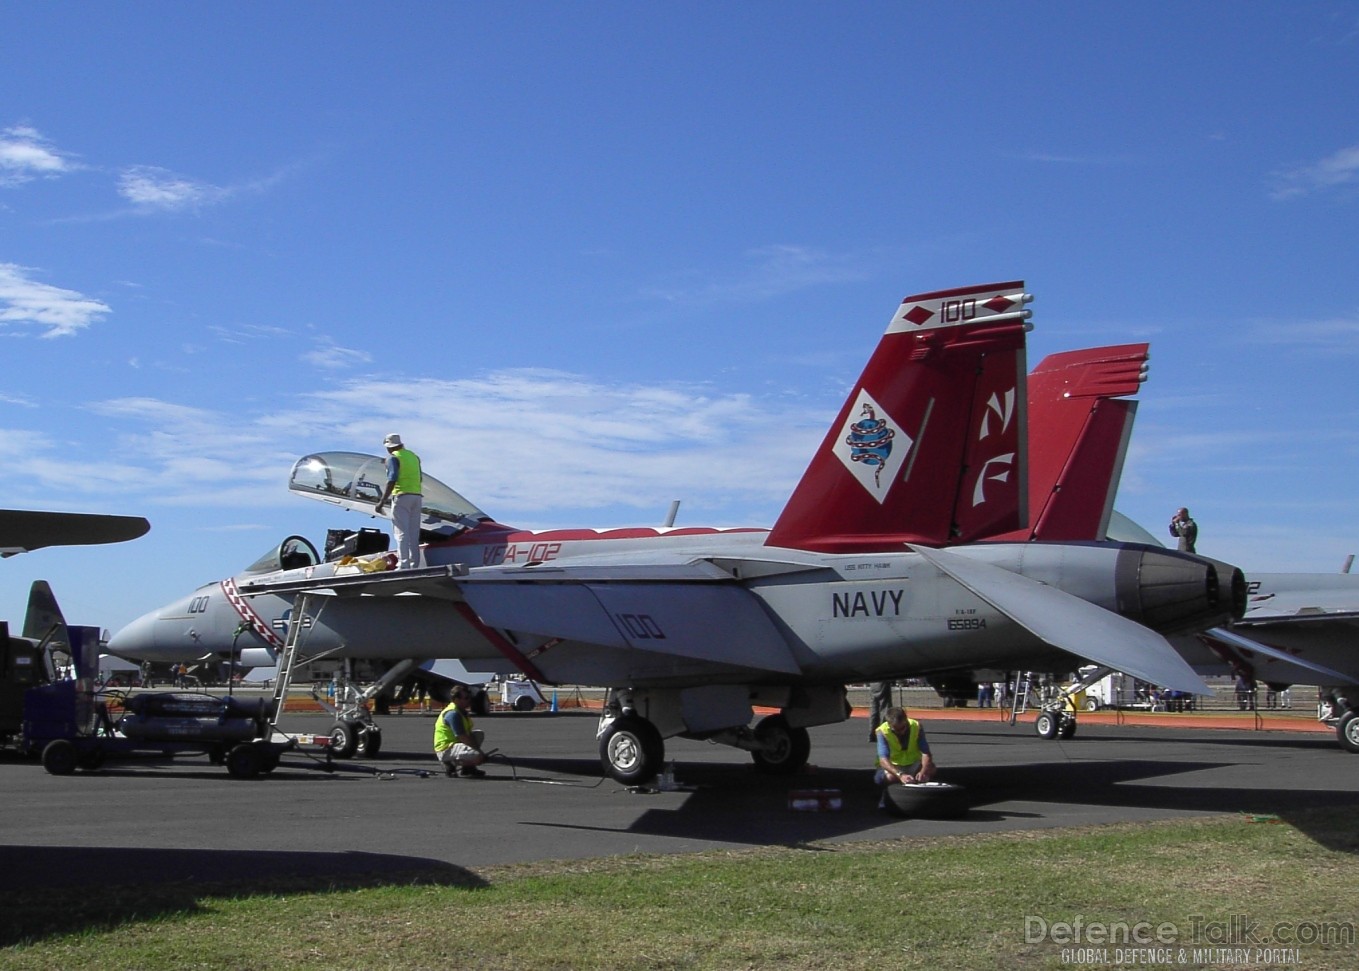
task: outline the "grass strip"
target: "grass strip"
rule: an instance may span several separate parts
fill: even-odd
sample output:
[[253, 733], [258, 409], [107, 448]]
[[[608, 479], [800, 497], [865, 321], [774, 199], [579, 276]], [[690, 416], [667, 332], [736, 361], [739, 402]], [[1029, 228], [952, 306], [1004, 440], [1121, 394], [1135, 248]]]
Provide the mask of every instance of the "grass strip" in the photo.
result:
[[[838, 845], [818, 844], [690, 855], [625, 857], [483, 868], [461, 882], [387, 884], [295, 892], [284, 877], [253, 886], [118, 888], [116, 874], [81, 892], [42, 895], [0, 891], [6, 945], [0, 952], [2, 969], [235, 969], [519, 969], [590, 968], [720, 969], [777, 967], [784, 971], [873, 968], [1073, 968], [1068, 940], [1032, 939], [1037, 925], [1173, 925], [1180, 967], [1231, 967], [1217, 946], [1239, 914], [1268, 929], [1277, 923], [1359, 924], [1359, 829], [1345, 810], [1319, 810], [1287, 818], [1247, 816]], [[1351, 970], [1359, 965], [1359, 950], [1350, 938], [1298, 947], [1297, 959], [1269, 966]], [[1213, 940], [1189, 941], [1196, 917]]]

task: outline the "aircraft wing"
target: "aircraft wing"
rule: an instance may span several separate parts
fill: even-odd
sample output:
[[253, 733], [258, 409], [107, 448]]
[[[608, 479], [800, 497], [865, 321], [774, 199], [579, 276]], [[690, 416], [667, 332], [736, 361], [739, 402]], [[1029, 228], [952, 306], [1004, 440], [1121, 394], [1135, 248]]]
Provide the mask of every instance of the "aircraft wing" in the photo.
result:
[[684, 562], [633, 564], [594, 564], [565, 567], [538, 566], [477, 569], [460, 583], [463, 597], [489, 627], [569, 641], [669, 655], [785, 674], [802, 672], [784, 636], [756, 596], [719, 567], [702, 559]]
[[1323, 676], [1325, 684], [1353, 684], [1354, 678], [1328, 667], [1269, 646], [1224, 628], [1213, 628], [1198, 635], [1202, 638], [1219, 641], [1225, 644], [1259, 654]]
[[0, 557], [5, 557], [46, 547], [76, 545], [93, 545], [123, 542], [137, 538], [147, 533], [151, 525], [145, 518], [123, 516], [16, 510], [0, 510]]
[[1211, 690], [1163, 636], [1150, 629], [1072, 595], [1010, 571], [942, 550], [914, 545], [909, 547], [923, 556], [937, 568], [1050, 645], [1093, 662], [1167, 688], [1198, 694], [1211, 694]]
[[1263, 603], [1250, 606], [1242, 618], [1234, 622], [1233, 626], [1241, 627], [1354, 620], [1359, 617], [1359, 604], [1355, 604], [1352, 598], [1347, 602], [1331, 599], [1293, 594], [1277, 597]]
[[465, 600], [486, 627], [524, 635], [655, 653], [794, 675], [802, 671], [779, 629], [759, 601], [728, 572], [707, 560], [656, 556], [645, 562], [621, 562], [607, 558], [563, 568], [549, 565], [477, 568], [469, 573], [447, 566], [369, 574], [303, 577], [263, 577], [240, 584], [241, 594], [308, 592], [338, 596], [411, 594]]

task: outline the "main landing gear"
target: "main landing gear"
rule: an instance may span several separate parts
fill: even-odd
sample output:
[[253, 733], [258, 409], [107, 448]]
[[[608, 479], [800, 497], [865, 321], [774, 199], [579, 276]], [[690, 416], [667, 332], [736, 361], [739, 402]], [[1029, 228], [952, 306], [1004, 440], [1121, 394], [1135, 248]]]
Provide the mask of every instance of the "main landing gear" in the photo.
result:
[[[716, 691], [707, 708], [691, 694], [685, 700], [685, 714], [701, 724], [703, 718], [720, 723], [720, 715], [729, 712], [731, 717], [744, 717], [743, 723], [734, 727], [696, 729], [682, 719], [678, 692], [650, 691], [642, 695], [626, 690], [611, 690], [597, 730], [601, 765], [608, 776], [629, 786], [644, 783], [659, 774], [665, 765], [665, 737], [675, 735], [729, 745], [750, 752], [757, 771], [780, 775], [793, 774], [806, 764], [810, 753], [810, 738], [806, 725], [844, 720], [846, 708], [842, 688], [798, 697], [798, 704], [760, 719], [752, 728], [747, 725], [751, 711], [749, 698], [741, 691], [739, 704], [727, 707], [722, 704], [722, 694], [730, 701], [733, 693]], [[644, 709], [651, 717], [641, 715]]]

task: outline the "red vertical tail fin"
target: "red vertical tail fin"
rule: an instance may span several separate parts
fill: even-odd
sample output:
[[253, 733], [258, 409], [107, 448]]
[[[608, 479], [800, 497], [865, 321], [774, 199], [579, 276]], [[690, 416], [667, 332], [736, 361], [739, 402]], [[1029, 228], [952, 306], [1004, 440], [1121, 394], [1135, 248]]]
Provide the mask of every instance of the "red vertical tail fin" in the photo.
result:
[[1104, 540], [1138, 403], [1123, 398], [1136, 392], [1146, 377], [1149, 344], [1142, 343], [1085, 349], [1047, 356], [1028, 377], [1029, 447], [1029, 527], [997, 539], [1067, 541]]
[[901, 549], [904, 542], [938, 546], [975, 540], [1022, 527], [1027, 511], [1025, 460], [1025, 336], [1029, 314], [1021, 281], [914, 295], [904, 300], [767, 539], [767, 545], [835, 552]]

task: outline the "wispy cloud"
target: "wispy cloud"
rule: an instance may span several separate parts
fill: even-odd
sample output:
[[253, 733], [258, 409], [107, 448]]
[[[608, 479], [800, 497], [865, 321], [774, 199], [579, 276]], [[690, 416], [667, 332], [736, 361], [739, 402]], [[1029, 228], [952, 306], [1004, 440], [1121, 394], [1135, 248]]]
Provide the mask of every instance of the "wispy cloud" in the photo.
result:
[[[423, 458], [426, 469], [499, 518], [522, 524], [598, 525], [561, 519], [563, 509], [580, 519], [596, 510], [616, 523], [660, 520], [671, 499], [682, 498], [708, 522], [768, 525], [791, 490], [829, 420], [830, 410], [800, 399], [724, 394], [700, 385], [671, 384], [618, 386], [567, 373], [547, 370], [505, 370], [465, 380], [360, 378], [326, 391], [298, 396], [283, 410], [253, 413], [194, 407], [150, 397], [113, 398], [81, 409], [100, 426], [79, 443], [78, 421], [69, 423], [69, 441], [15, 438], [10, 449], [0, 428], [0, 462], [36, 488], [59, 488], [78, 496], [97, 485], [101, 495], [115, 494], [159, 505], [250, 509], [293, 504], [282, 483], [293, 462], [307, 452], [339, 449], [380, 454], [383, 434], [398, 430]], [[78, 446], [83, 457], [78, 475], [70, 475], [69, 451]]]
[[1359, 317], [1339, 317], [1315, 321], [1261, 322], [1252, 327], [1245, 338], [1253, 343], [1285, 346], [1334, 354], [1346, 354], [1359, 353]]
[[1030, 162], [1079, 166], [1095, 166], [1126, 165], [1131, 163], [1135, 160], [1129, 156], [1109, 156], [1068, 154], [1039, 151], [1030, 151], [1016, 156], [1021, 160]]
[[1274, 177], [1275, 186], [1270, 196], [1277, 200], [1284, 200], [1353, 185], [1359, 182], [1359, 145], [1353, 145], [1342, 149], [1315, 163], [1276, 173]]
[[316, 367], [327, 370], [340, 370], [372, 363], [372, 355], [366, 351], [338, 346], [327, 340], [319, 340], [314, 349], [302, 355], [302, 360]]
[[46, 329], [43, 337], [48, 338], [74, 335], [111, 312], [111, 308], [102, 302], [76, 292], [41, 283], [29, 278], [30, 268], [8, 263], [0, 263], [0, 326], [32, 324]]
[[129, 166], [120, 172], [118, 180], [118, 194], [133, 205], [133, 212], [140, 214], [190, 212], [221, 204], [235, 197], [265, 192], [300, 168], [299, 164], [284, 167], [269, 176], [226, 186], [221, 186], [175, 173], [157, 166], [145, 165]]
[[118, 182], [118, 193], [139, 210], [172, 212], [198, 209], [221, 202], [231, 195], [231, 190], [187, 178], [157, 167], [147, 166], [137, 166], [121, 171]]
[[285, 328], [273, 325], [245, 324], [232, 327], [212, 325], [207, 329], [221, 342], [242, 345], [262, 340], [270, 341], [292, 337], [292, 332]]
[[0, 187], [12, 187], [40, 178], [54, 178], [79, 168], [68, 156], [58, 151], [34, 128], [27, 126], [15, 126], [0, 131]]
[[384, 432], [397, 430], [420, 451], [433, 475], [440, 469], [456, 470], [453, 484], [478, 501], [527, 513], [541, 513], [567, 505], [578, 508], [661, 508], [670, 498], [701, 496], [761, 505], [786, 496], [824, 427], [825, 414], [808, 419], [794, 403], [718, 393], [700, 385], [605, 385], [577, 375], [548, 370], [516, 368], [461, 381], [426, 380], [387, 382], [365, 379], [313, 396], [313, 410], [286, 420], [314, 429], [319, 440], [329, 431], [337, 442], [379, 443]]
[[743, 254], [741, 266], [725, 277], [692, 286], [684, 284], [651, 287], [644, 290], [646, 296], [673, 302], [697, 303], [748, 302], [759, 301], [818, 286], [859, 281], [869, 278], [872, 272], [863, 257], [852, 254], [835, 254], [805, 246], [778, 244], [752, 249]]

